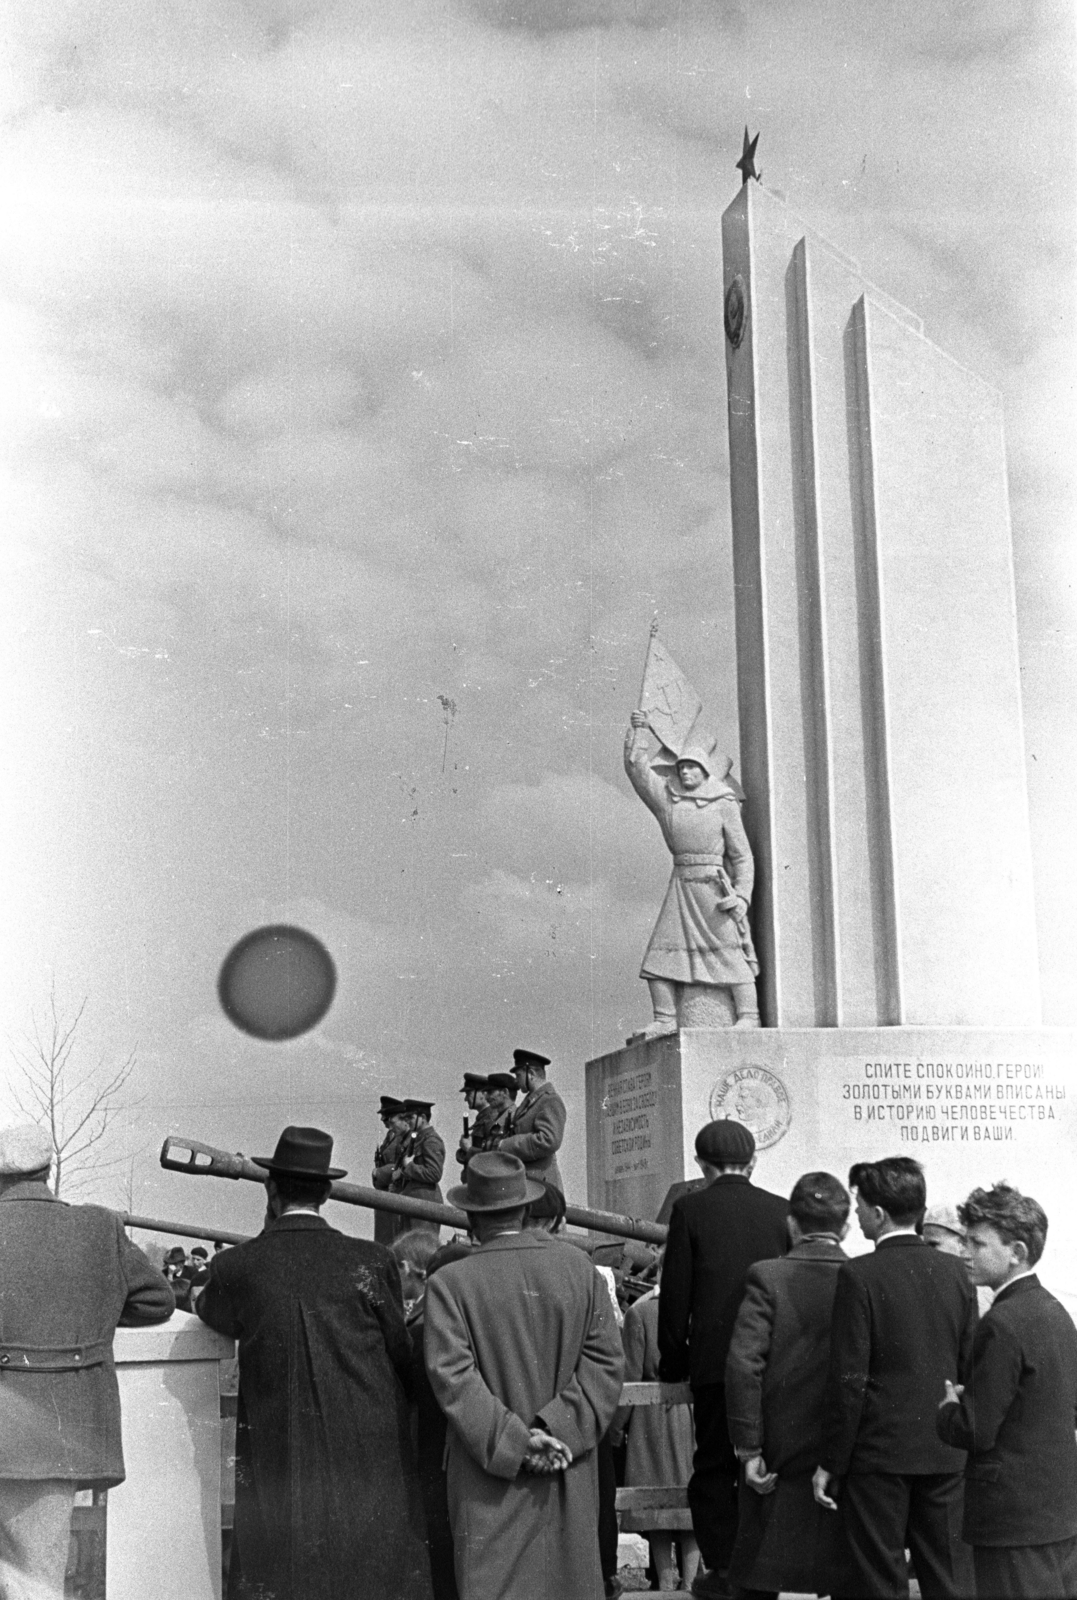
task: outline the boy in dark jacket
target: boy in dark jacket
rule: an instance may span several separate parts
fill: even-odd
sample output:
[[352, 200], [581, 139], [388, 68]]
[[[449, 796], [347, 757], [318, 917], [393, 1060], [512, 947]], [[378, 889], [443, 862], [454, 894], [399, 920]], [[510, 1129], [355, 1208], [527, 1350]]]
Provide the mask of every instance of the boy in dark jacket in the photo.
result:
[[998, 1291], [977, 1331], [967, 1386], [948, 1383], [936, 1420], [940, 1439], [970, 1452], [966, 1470], [963, 1536], [973, 1547], [977, 1594], [994, 1597], [1033, 1597], [1038, 1600], [1077, 1595], [1077, 1329], [1062, 1304], [1043, 1288], [1033, 1270], [1043, 1251], [1048, 1219], [1038, 1203], [1003, 1183], [990, 1190], [976, 1189], [960, 1209], [973, 1282]]

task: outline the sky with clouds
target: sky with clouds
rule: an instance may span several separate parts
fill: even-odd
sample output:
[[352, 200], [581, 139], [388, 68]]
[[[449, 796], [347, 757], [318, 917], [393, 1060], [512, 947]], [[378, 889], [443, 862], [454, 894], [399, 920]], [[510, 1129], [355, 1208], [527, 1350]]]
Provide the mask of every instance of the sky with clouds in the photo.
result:
[[[546, 1050], [573, 1112], [565, 1169], [571, 1193], [584, 1195], [582, 1064], [648, 1018], [637, 966], [669, 869], [658, 832], [622, 777], [620, 749], [653, 613], [732, 753], [736, 742], [719, 217], [737, 190], [741, 129], [758, 127], [764, 182], [923, 320], [927, 335], [1004, 392], [1046, 1021], [1074, 1021], [1077, 902], [1073, 495], [1073, 26], [1062, 0], [898, 0], [886, 6], [743, 0], [8, 0], [4, 45], [0, 284], [3, 549], [4, 900], [2, 1029], [17, 1037], [54, 982], [63, 1006], [87, 996], [86, 1059], [137, 1050], [139, 1107], [125, 1121], [136, 1209], [254, 1226], [251, 1197], [159, 1173], [155, 1149], [167, 1131], [258, 1153], [288, 1120], [321, 1122], [337, 1135], [339, 1160], [365, 1182], [379, 1092], [430, 1094], [447, 1137], [459, 1129], [459, 1073], [500, 1068], [517, 1042]], [[228, 946], [253, 925], [297, 920], [325, 938], [341, 971], [337, 1002], [323, 1026], [292, 1045], [259, 1045], [234, 1031], [216, 1008], [215, 975]]]

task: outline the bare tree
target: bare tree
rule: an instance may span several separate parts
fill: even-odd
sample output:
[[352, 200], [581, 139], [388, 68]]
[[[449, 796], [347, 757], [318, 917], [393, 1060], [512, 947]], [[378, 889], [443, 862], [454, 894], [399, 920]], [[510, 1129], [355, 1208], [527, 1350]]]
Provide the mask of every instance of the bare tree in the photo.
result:
[[65, 1182], [69, 1189], [83, 1187], [126, 1159], [124, 1154], [109, 1155], [107, 1136], [118, 1115], [131, 1105], [126, 1092], [136, 1061], [134, 1050], [118, 1065], [108, 1065], [104, 1056], [83, 1070], [73, 1061], [77, 1033], [87, 1005], [85, 997], [70, 1017], [62, 1016], [53, 985], [49, 993], [46, 1017], [31, 1013], [31, 1030], [12, 1046], [20, 1078], [11, 1095], [21, 1114], [45, 1128], [52, 1141], [54, 1186], [57, 1195]]

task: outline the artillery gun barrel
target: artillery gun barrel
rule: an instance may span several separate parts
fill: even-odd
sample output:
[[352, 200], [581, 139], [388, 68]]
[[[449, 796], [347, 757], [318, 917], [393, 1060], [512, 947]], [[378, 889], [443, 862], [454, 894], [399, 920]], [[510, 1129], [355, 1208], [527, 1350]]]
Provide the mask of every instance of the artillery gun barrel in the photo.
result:
[[247, 1242], [251, 1236], [216, 1228], [151, 1218], [127, 1212], [119, 1212], [123, 1226], [134, 1228], [234, 1245]]
[[[169, 1135], [162, 1146], [160, 1163], [163, 1168], [191, 1175], [202, 1175], [265, 1183], [268, 1171], [243, 1154], [226, 1152], [201, 1142], [176, 1135]], [[454, 1207], [432, 1201], [422, 1200], [342, 1181], [334, 1181], [330, 1188], [330, 1198], [349, 1204], [392, 1213], [463, 1230], [467, 1228], [467, 1214]], [[590, 1231], [637, 1239], [651, 1244], [664, 1244], [668, 1230], [662, 1225], [621, 1215], [568, 1205], [565, 1214], [567, 1223]]]

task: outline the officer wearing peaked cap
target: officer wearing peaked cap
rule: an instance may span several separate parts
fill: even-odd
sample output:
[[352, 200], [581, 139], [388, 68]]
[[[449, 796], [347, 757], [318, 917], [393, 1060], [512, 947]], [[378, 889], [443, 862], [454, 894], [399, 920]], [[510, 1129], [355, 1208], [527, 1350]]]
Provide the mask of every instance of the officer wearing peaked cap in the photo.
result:
[[463, 1119], [463, 1133], [455, 1158], [464, 1169], [474, 1152], [486, 1148], [485, 1137], [493, 1118], [488, 1105], [488, 1077], [471, 1072], [464, 1072], [462, 1089], [468, 1109], [476, 1113], [474, 1121], [469, 1124], [467, 1117]]
[[[445, 1144], [430, 1123], [434, 1103], [414, 1098], [405, 1098], [404, 1105], [407, 1134], [398, 1156], [390, 1184], [392, 1192], [419, 1199], [431, 1200], [439, 1203], [443, 1200], [440, 1185], [446, 1155]], [[412, 1226], [440, 1234], [440, 1229], [437, 1223], [401, 1218], [397, 1220], [396, 1233], [407, 1231]]]
[[[375, 1150], [373, 1162], [372, 1182], [375, 1189], [388, 1190], [402, 1149], [409, 1132], [404, 1100], [382, 1094], [379, 1105], [379, 1114], [385, 1129], [385, 1136]], [[376, 1242], [389, 1245], [398, 1232], [403, 1230], [398, 1227], [399, 1219], [392, 1213], [374, 1210], [374, 1237]]]
[[529, 1049], [519, 1048], [513, 1051], [513, 1075], [524, 1098], [513, 1112], [510, 1130], [500, 1143], [501, 1152], [517, 1156], [524, 1163], [528, 1177], [554, 1186], [563, 1192], [564, 1188], [556, 1157], [563, 1141], [567, 1115], [564, 1103], [545, 1075], [550, 1059]]

